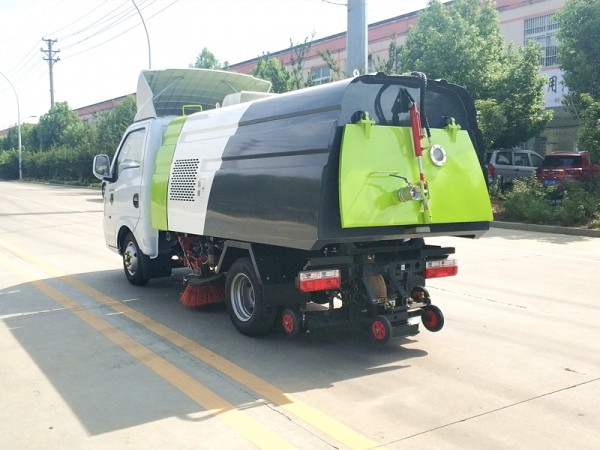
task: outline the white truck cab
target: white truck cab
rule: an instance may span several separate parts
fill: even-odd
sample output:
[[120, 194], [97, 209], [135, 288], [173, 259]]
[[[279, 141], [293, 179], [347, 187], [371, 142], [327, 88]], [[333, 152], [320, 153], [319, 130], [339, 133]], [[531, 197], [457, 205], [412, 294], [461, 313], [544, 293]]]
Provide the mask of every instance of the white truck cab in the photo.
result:
[[141, 72], [138, 82], [136, 97], [138, 108], [134, 123], [127, 129], [111, 162], [107, 155], [97, 155], [94, 161], [94, 175], [106, 183], [104, 198], [104, 232], [106, 244], [111, 250], [123, 254], [127, 249], [124, 241], [129, 233], [133, 236], [137, 245], [144, 255], [154, 260], [159, 254], [159, 231], [152, 227], [151, 214], [152, 178], [155, 172], [157, 153], [162, 144], [166, 128], [175, 118], [186, 115], [187, 110], [203, 111], [258, 99], [269, 95], [270, 83], [247, 75], [200, 69], [167, 69], [154, 71], [150, 70]]

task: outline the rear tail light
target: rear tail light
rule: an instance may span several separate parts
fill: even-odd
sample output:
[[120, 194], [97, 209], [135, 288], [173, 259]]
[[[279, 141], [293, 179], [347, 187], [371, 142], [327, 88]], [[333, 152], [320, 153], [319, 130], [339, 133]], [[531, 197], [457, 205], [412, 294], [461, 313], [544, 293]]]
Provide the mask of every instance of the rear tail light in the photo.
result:
[[489, 164], [487, 168], [488, 176], [493, 177], [495, 173], [495, 166], [493, 164]]
[[441, 277], [454, 276], [457, 274], [458, 268], [456, 260], [440, 260], [438, 261], [429, 261], [426, 263], [425, 274], [425, 279], [437, 278]]
[[299, 273], [298, 280], [298, 289], [302, 292], [308, 292], [338, 289], [341, 287], [341, 279], [340, 270], [335, 269], [336, 270], [308, 271]]
[[568, 175], [580, 175], [582, 171], [582, 168], [575, 168], [573, 169], [566, 169], [565, 172]]

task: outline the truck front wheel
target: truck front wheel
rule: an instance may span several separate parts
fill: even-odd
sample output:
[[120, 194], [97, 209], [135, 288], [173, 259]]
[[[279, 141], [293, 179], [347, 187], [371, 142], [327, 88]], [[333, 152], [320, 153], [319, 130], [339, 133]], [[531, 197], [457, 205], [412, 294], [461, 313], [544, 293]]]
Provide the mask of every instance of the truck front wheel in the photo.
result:
[[262, 286], [259, 281], [250, 258], [241, 258], [234, 262], [228, 272], [226, 282], [226, 305], [233, 324], [240, 333], [250, 336], [257, 336], [265, 334], [270, 331], [275, 321], [277, 310], [274, 305], [267, 305], [264, 298]]
[[142, 286], [148, 283], [149, 278], [145, 277], [144, 272], [142, 269], [142, 258], [143, 254], [140, 249], [132, 233], [129, 233], [126, 237], [123, 244], [123, 251], [122, 253], [124, 270], [127, 278], [130, 283], [137, 286]]

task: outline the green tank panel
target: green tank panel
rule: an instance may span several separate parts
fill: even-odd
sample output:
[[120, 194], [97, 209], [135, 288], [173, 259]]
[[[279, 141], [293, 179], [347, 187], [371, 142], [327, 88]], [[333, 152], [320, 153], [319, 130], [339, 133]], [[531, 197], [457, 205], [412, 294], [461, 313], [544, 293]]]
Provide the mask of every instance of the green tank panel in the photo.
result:
[[151, 222], [153, 228], [161, 230], [168, 230], [167, 207], [168, 183], [173, 158], [176, 146], [184, 124], [189, 116], [183, 116], [177, 118], [170, 122], [165, 131], [162, 144], [158, 151], [156, 161], [156, 169], [152, 178], [151, 213]]
[[339, 185], [342, 228], [351, 228], [408, 225], [492, 221], [492, 212], [486, 184], [474, 147], [467, 131], [461, 131], [449, 126], [445, 129], [432, 129], [432, 144], [441, 146], [447, 155], [444, 165], [436, 165], [430, 155], [430, 147], [425, 148], [422, 159], [424, 176], [429, 190], [428, 203], [430, 214], [425, 213], [423, 200], [399, 201], [398, 196], [399, 189], [407, 187], [407, 183], [401, 177], [405, 177], [419, 192], [420, 180], [418, 161], [415, 156], [410, 127], [380, 126], [364, 123], [360, 124], [347, 124], [344, 129], [341, 149]]

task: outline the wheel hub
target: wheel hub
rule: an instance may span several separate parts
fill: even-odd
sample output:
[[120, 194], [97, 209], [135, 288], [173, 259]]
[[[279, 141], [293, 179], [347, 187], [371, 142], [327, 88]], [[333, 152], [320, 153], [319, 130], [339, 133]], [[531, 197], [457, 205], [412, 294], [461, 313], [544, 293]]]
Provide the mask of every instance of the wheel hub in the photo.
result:
[[238, 319], [243, 322], [246, 322], [250, 320], [253, 314], [255, 305], [255, 295], [254, 288], [250, 279], [243, 273], [239, 273], [234, 278], [231, 285], [231, 297], [233, 310]]
[[134, 276], [137, 271], [138, 261], [137, 254], [137, 250], [134, 244], [131, 241], [126, 248], [123, 254], [123, 259], [125, 267], [130, 274]]

